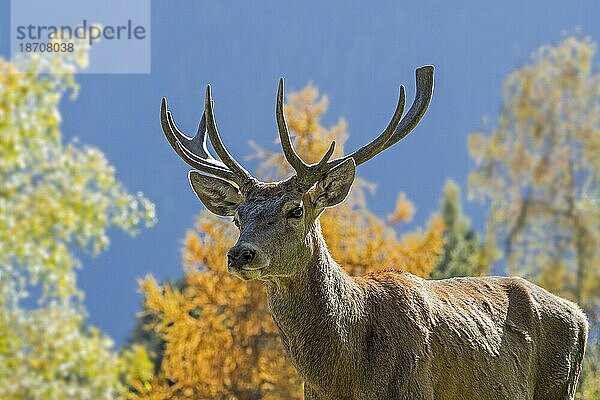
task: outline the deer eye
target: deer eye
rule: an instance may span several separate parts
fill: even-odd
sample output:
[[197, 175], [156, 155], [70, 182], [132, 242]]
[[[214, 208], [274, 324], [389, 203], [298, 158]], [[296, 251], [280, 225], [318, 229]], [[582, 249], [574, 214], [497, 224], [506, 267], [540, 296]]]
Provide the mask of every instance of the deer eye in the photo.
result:
[[288, 212], [288, 217], [293, 218], [298, 218], [302, 217], [303, 213], [303, 209], [302, 206], [299, 206], [294, 208]]

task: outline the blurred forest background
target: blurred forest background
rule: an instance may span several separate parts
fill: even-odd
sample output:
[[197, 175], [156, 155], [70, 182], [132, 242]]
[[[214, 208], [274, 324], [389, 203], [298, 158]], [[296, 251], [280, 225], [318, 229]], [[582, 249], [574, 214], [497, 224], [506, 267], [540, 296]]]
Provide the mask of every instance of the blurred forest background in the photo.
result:
[[[78, 254], [101, 252], [108, 244], [107, 230], [116, 228], [132, 234], [156, 222], [153, 203], [141, 194], [132, 194], [116, 178], [114, 169], [99, 149], [64, 140], [60, 131], [60, 98], [78, 93], [73, 74], [87, 63], [86, 53], [46, 60], [30, 58], [17, 65], [0, 59], [0, 350], [0, 399], [301, 399], [301, 380], [285, 357], [260, 284], [239, 281], [227, 274], [224, 254], [237, 237], [234, 225], [203, 210], [183, 238], [181, 280], [160, 283], [150, 275], [139, 281], [144, 310], [127, 344], [117, 350], [109, 337], [86, 321], [86, 312], [76, 278], [76, 269], [81, 267]], [[561, 296], [577, 302], [587, 312], [592, 329], [578, 395], [580, 399], [600, 400], [600, 77], [595, 44], [588, 38], [570, 37], [559, 43], [536, 50], [530, 61], [505, 78], [503, 100], [496, 126], [487, 131], [471, 133], [467, 144], [474, 165], [465, 188], [448, 179], [438, 209], [421, 228], [409, 232], [406, 227], [419, 207], [400, 191], [395, 208], [387, 215], [377, 215], [369, 208], [368, 199], [377, 194], [373, 183], [359, 179], [346, 202], [322, 215], [323, 233], [335, 259], [354, 275], [391, 267], [434, 279], [483, 275], [499, 270], [524, 277]], [[299, 92], [288, 93], [286, 111], [297, 151], [308, 161], [323, 153], [333, 137], [338, 142], [337, 155], [342, 155], [348, 129], [344, 120], [327, 127], [321, 121], [328, 108], [328, 98], [311, 84]], [[264, 179], [279, 179], [292, 172], [275, 144], [272, 149], [253, 145], [253, 156], [260, 161], [257, 174]], [[484, 232], [476, 232], [462, 208], [464, 197], [488, 206]], [[54, 74], [39, 74], [43, 62], [50, 62]]]

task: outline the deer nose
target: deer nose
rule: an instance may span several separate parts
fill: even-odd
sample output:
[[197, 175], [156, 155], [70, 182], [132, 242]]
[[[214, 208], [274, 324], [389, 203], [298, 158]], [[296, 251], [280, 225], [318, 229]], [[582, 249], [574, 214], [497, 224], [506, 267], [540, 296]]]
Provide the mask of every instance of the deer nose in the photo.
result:
[[246, 245], [239, 245], [233, 247], [227, 254], [228, 263], [228, 267], [231, 268], [242, 267], [246, 265], [251, 263], [255, 258], [256, 254], [255, 250]]

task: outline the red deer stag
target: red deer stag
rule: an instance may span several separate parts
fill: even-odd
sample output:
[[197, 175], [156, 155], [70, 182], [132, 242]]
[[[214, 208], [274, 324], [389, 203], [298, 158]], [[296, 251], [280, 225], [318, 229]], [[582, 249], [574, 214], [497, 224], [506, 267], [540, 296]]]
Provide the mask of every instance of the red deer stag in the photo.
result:
[[[257, 180], [231, 156], [219, 136], [214, 117], [210, 86], [206, 90], [205, 109], [197, 135], [190, 139], [177, 128], [164, 98], [161, 107], [161, 124], [169, 143], [184, 161], [194, 168], [189, 174], [191, 186], [203, 204], [216, 215], [232, 217], [240, 232], [238, 242], [227, 252], [228, 270], [240, 279], [264, 280], [273, 317], [290, 360], [305, 379], [305, 399], [362, 399], [448, 400], [452, 399], [557, 400], [573, 399], [586, 343], [587, 321], [579, 307], [523, 279], [506, 277], [463, 278], [434, 281], [399, 272], [383, 272], [352, 278], [332, 259], [321, 232], [319, 216], [324, 209], [339, 204], [347, 196], [355, 175], [355, 166], [365, 162], [404, 138], [418, 123], [426, 111], [433, 93], [433, 66], [424, 66], [416, 70], [416, 99], [403, 119], [405, 92], [402, 86], [394, 115], [386, 129], [370, 143], [349, 155], [331, 160], [335, 141], [318, 163], [309, 165], [299, 157], [292, 145], [283, 110], [283, 79], [279, 84], [276, 106], [276, 116], [283, 153], [297, 174], [281, 182], [265, 183]], [[219, 158], [212, 157], [206, 146], [206, 131]]]

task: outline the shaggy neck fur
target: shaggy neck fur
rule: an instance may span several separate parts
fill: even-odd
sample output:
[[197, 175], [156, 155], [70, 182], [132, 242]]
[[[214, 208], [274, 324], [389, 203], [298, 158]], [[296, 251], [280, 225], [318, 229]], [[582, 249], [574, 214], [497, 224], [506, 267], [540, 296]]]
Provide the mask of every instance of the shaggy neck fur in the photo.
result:
[[352, 370], [359, 360], [353, 360], [357, 353], [353, 346], [360, 342], [358, 336], [364, 321], [363, 289], [354, 282], [332, 258], [326, 246], [318, 220], [313, 225], [308, 236], [308, 245], [312, 252], [304, 264], [297, 268], [298, 273], [293, 277], [268, 284], [268, 296], [273, 318], [280, 331], [282, 340], [293, 363], [306, 380], [318, 386], [343, 386], [344, 382], [334, 382], [336, 378], [333, 374], [349, 379], [353, 376]]

